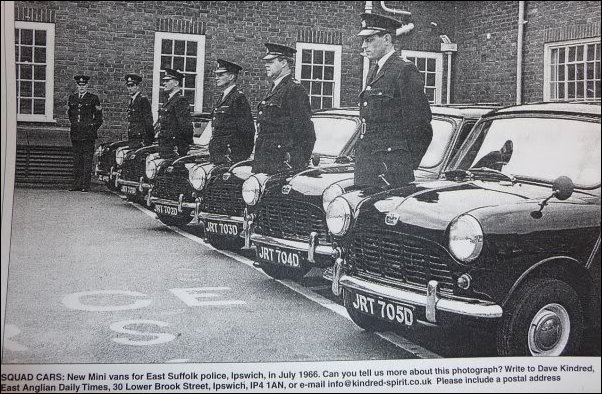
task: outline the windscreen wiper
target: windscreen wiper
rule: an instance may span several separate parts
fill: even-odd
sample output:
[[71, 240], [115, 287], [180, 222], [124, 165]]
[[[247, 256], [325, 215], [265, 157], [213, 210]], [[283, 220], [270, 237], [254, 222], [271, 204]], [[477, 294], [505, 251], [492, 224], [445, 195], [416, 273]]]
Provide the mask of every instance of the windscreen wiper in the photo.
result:
[[513, 183], [513, 184], [517, 182], [517, 179], [512, 175], [507, 174], [502, 172], [498, 170], [487, 167], [480, 167], [476, 168], [471, 168], [466, 172], [469, 172], [474, 175], [478, 175], [482, 174], [487, 175], [491, 175], [495, 174], [495, 176], [500, 176], [508, 180]]

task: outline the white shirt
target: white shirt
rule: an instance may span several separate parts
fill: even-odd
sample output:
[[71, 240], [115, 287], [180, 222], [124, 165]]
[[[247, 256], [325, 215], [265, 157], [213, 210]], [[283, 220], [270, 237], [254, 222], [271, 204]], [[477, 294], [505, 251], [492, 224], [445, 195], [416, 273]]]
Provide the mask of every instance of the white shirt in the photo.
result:
[[291, 74], [290, 72], [286, 74], [281, 76], [275, 80], [273, 81], [274, 85], [272, 89], [273, 90], [275, 89], [282, 80], [282, 79]]
[[131, 99], [130, 102], [133, 102], [135, 99], [140, 93], [139, 91], [137, 92], [133, 95], [131, 95]]
[[380, 59], [377, 62], [378, 66], [379, 66], [377, 74], [378, 74], [384, 65], [387, 60], [395, 53], [395, 50], [393, 48], [391, 51], [386, 54]]

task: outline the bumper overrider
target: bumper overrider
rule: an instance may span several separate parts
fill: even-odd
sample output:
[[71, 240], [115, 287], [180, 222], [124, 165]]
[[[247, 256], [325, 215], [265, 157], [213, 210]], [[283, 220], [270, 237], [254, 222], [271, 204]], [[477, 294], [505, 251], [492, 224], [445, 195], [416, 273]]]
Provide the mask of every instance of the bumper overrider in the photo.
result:
[[107, 183], [111, 182], [115, 182], [116, 179], [119, 175], [119, 170], [118, 172], [113, 165], [109, 170], [101, 169], [99, 164], [98, 163], [95, 165], [94, 174], [95, 176], [99, 181]]
[[493, 319], [502, 317], [502, 307], [494, 303], [474, 298], [456, 297], [440, 292], [438, 281], [432, 280], [428, 282], [426, 289], [414, 288], [394, 288], [350, 275], [344, 274], [343, 267], [346, 261], [341, 257], [337, 257], [332, 272], [332, 292], [338, 296], [345, 290], [359, 293], [414, 307], [418, 310], [423, 310], [427, 321], [434, 324], [438, 323], [439, 313], [476, 318]]
[[[309, 242], [296, 241], [266, 236], [247, 231], [248, 235], [246, 239], [246, 244], [248, 239], [248, 243], [265, 245], [281, 249], [289, 250], [293, 250], [305, 255], [308, 262], [314, 264], [318, 263], [316, 260], [319, 255], [325, 258], [330, 258], [334, 251], [333, 245], [319, 245], [318, 232], [311, 232], [309, 239]], [[252, 227], [252, 219], [251, 224], [247, 225], [247, 228]]]

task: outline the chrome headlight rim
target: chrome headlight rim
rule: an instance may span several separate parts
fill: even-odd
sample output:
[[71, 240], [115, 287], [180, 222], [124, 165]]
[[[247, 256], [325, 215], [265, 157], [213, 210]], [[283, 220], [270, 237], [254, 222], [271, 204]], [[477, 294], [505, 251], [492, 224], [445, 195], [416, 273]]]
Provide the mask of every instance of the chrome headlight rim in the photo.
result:
[[345, 190], [339, 184], [335, 183], [327, 187], [322, 194], [322, 204], [325, 213], [329, 205], [334, 199], [345, 193]]
[[463, 214], [455, 218], [450, 224], [448, 234], [448, 247], [450, 252], [455, 258], [464, 263], [469, 263], [474, 261], [480, 256], [483, 249], [483, 230], [479, 221], [471, 215], [467, 214]]
[[155, 161], [150, 161], [146, 163], [145, 172], [147, 178], [150, 179], [154, 179], [157, 173], [158, 165]]
[[199, 191], [203, 189], [206, 183], [207, 179], [207, 173], [201, 164], [198, 164], [189, 169], [189, 174], [188, 179], [189, 183], [195, 190]]
[[125, 158], [126, 153], [126, 149], [122, 147], [123, 148], [118, 148], [115, 153], [115, 160], [117, 165], [122, 165]]
[[329, 231], [336, 236], [341, 236], [346, 234], [350, 226], [352, 218], [352, 211], [349, 202], [343, 197], [339, 196], [332, 201], [327, 208], [326, 215], [326, 220]]
[[252, 176], [243, 183], [242, 188], [242, 197], [246, 204], [250, 206], [254, 206], [259, 200], [261, 193], [261, 189], [262, 187], [261, 182], [256, 176]]

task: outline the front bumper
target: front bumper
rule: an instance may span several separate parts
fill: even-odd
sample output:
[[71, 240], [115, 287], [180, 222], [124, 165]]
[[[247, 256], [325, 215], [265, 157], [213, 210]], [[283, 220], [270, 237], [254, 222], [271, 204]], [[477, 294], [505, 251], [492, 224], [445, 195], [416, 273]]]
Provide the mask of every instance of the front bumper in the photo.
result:
[[364, 279], [342, 274], [342, 259], [337, 259], [333, 271], [332, 291], [336, 295], [340, 295], [342, 288], [363, 293], [404, 304], [408, 304], [425, 311], [426, 320], [431, 323], [438, 323], [438, 314], [445, 313], [476, 318], [494, 319], [502, 316], [502, 307], [494, 303], [472, 298], [452, 298], [441, 294], [438, 288], [438, 282], [434, 280], [429, 281], [425, 292], [421, 293], [420, 289], [407, 289], [395, 288], [375, 283]]
[[190, 209], [195, 210], [197, 205], [196, 202], [185, 202], [183, 199], [183, 194], [180, 194], [178, 201], [167, 199], [160, 198], [151, 196], [150, 199], [151, 204], [157, 204], [177, 207], [179, 212], [183, 212], [183, 209]]
[[119, 186], [123, 185], [135, 187], [142, 193], [146, 192], [152, 188], [152, 184], [144, 182], [144, 178], [142, 177], [141, 176], [139, 181], [132, 181], [119, 178], [116, 178], [116, 185]]
[[311, 263], [317, 263], [316, 255], [331, 258], [335, 249], [330, 245], [320, 245], [318, 239], [318, 235], [315, 231], [310, 234], [310, 239], [309, 243], [266, 236], [254, 233], [250, 234], [250, 243], [258, 243], [275, 247], [295, 250], [303, 253], [307, 253], [307, 260]]

